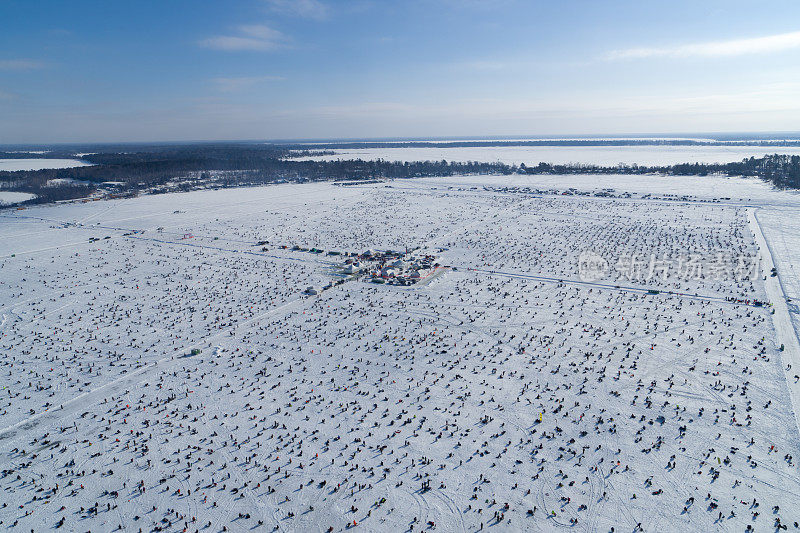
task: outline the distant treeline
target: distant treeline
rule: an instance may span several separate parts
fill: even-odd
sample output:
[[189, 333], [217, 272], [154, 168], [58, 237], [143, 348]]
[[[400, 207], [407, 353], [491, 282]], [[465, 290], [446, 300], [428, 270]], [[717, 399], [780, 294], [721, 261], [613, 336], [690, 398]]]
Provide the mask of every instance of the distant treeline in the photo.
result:
[[227, 144], [205, 144], [140, 146], [133, 150], [125, 144], [126, 150], [112, 151], [107, 147], [102, 151], [81, 157], [94, 165], [81, 167], [30, 171], [0, 172], [0, 189], [34, 193], [37, 197], [26, 204], [42, 203], [86, 197], [101, 189], [121, 195], [134, 195], [143, 192], [168, 192], [172, 190], [191, 190], [198, 187], [232, 187], [265, 184], [286, 181], [339, 181], [381, 179], [395, 179], [466, 174], [640, 174], [657, 173], [679, 175], [704, 175], [719, 173], [727, 175], [756, 176], [782, 188], [800, 188], [800, 156], [772, 155], [725, 164], [681, 164], [669, 166], [620, 165], [616, 166], [539, 164], [535, 166], [509, 165], [499, 163], [430, 161], [404, 162], [381, 160], [302, 161], [286, 156], [301, 147], [249, 143]]
[[259, 158], [266, 154], [284, 157], [295, 157], [299, 155], [334, 155], [333, 150], [346, 150], [380, 148], [454, 148], [489, 147], [566, 147], [719, 146], [800, 147], [800, 134], [794, 134], [794, 138], [765, 137], [761, 138], [745, 138], [738, 136], [697, 139], [686, 138], [610, 138], [475, 140], [399, 140], [316, 142], [306, 143], [286, 142], [272, 143], [251, 141], [140, 144], [134, 143], [104, 144], [81, 144], [41, 146], [0, 146], [0, 159], [45, 158], [75, 158], [77, 154], [85, 154], [81, 158], [98, 162], [109, 161], [120, 164], [128, 156], [127, 161], [148, 160], [155, 158], [175, 159], [192, 158], [219, 158], [227, 161], [250, 157]]

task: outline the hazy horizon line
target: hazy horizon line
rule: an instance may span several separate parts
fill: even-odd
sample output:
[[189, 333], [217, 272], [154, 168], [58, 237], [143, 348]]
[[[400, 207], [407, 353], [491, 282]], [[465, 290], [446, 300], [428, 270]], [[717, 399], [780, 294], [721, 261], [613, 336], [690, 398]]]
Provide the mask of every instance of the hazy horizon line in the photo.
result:
[[438, 142], [443, 141], [472, 142], [539, 140], [578, 140], [601, 139], [605, 140], [648, 139], [696, 140], [725, 141], [767, 141], [800, 140], [800, 130], [794, 131], [772, 130], [774, 131], [738, 131], [692, 132], [630, 133], [595, 133], [558, 135], [554, 134], [518, 135], [483, 135], [449, 136], [443, 135], [421, 136], [308, 137], [261, 139], [256, 138], [246, 139], [187, 139], [165, 140], [98, 141], [21, 142], [17, 143], [0, 143], [0, 148], [9, 148], [55, 146], [97, 146], [120, 145], [165, 145], [219, 143], [307, 144], [374, 142]]

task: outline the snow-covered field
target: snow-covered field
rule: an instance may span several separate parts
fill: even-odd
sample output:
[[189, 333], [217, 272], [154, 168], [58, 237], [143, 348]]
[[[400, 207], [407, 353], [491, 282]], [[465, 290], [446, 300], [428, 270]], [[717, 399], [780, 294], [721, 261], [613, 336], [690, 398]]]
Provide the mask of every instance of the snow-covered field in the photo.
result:
[[[800, 198], [754, 180], [625, 176], [466, 176], [341, 187], [326, 183], [196, 192], [0, 211], [0, 451], [1, 526], [16, 530], [112, 531], [118, 528], [147, 531], [306, 531], [511, 530], [645, 531], [771, 530], [800, 521], [800, 441], [793, 403], [799, 396], [795, 346], [787, 343], [789, 315], [755, 304], [778, 294], [761, 276], [743, 277], [728, 269], [710, 270], [720, 257], [763, 257], [752, 227], [755, 212], [785, 287], [796, 289], [797, 227], [778, 216], [786, 210], [800, 211]], [[346, 252], [417, 249], [451, 268], [423, 283], [405, 288], [341, 277], [342, 256], [291, 250], [294, 245]], [[603, 260], [607, 268], [589, 280], [579, 266], [586, 251]], [[624, 256], [644, 259], [635, 275], [621, 267]], [[690, 259], [702, 269], [689, 275], [679, 265]], [[310, 297], [303, 290], [345, 281]], [[644, 276], [652, 257], [665, 267]]]
[[10, 205], [23, 202], [32, 199], [36, 197], [36, 195], [29, 193], [9, 191], [0, 191], [0, 206], [5, 205]]
[[26, 171], [48, 169], [68, 168], [75, 167], [88, 166], [91, 164], [84, 161], [75, 159], [57, 159], [38, 158], [34, 159], [0, 159], [0, 171]]
[[457, 147], [437, 148], [417, 147], [349, 149], [335, 149], [335, 155], [309, 156], [298, 160], [326, 160], [349, 159], [404, 161], [446, 160], [452, 162], [483, 161], [517, 165], [524, 163], [529, 166], [544, 162], [554, 164], [566, 164], [570, 163], [612, 166], [620, 163], [646, 165], [670, 165], [680, 163], [722, 163], [735, 162], [751, 156], [758, 157], [775, 153], [800, 155], [800, 148], [792, 147], [716, 146], [600, 146], [578, 147], [561, 146]]

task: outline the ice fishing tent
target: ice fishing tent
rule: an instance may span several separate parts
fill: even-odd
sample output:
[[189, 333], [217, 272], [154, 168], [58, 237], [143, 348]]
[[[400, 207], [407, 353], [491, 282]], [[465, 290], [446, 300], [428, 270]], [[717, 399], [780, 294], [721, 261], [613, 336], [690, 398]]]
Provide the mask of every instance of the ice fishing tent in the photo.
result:
[[357, 263], [352, 263], [354, 264], [349, 264], [344, 267], [343, 272], [346, 274], [353, 274], [359, 271], [361, 266]]

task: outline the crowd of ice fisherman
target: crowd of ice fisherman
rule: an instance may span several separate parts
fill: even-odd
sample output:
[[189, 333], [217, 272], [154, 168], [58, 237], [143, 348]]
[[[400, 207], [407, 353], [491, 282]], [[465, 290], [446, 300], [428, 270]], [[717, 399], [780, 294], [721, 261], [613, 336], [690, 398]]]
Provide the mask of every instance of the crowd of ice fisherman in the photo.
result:
[[[26, 315], [5, 322], [0, 339], [3, 426], [48, 411], [66, 413], [45, 425], [19, 426], [0, 435], [0, 526], [15, 531], [63, 528], [76, 531], [393, 530], [511, 530], [555, 527], [616, 531], [722, 528], [743, 530], [797, 528], [800, 481], [796, 465], [797, 433], [767, 310], [728, 302], [715, 302], [458, 271], [420, 290], [349, 283], [314, 298], [293, 299], [309, 272], [305, 264], [279, 263], [253, 276], [253, 259], [213, 255], [201, 249], [177, 253], [168, 247], [137, 242], [141, 248], [111, 265], [118, 250], [72, 259], [25, 305]], [[593, 237], [610, 248], [632, 238], [667, 254], [713, 239], [718, 247], [749, 248], [740, 216], [725, 233], [714, 219], [699, 229], [680, 212], [662, 224], [625, 223], [621, 206]], [[544, 241], [529, 247], [483, 225], [464, 246], [479, 251], [487, 264], [535, 264], [540, 271], [562, 267], [590, 226], [582, 223], [560, 229], [571, 238], [547, 251]], [[123, 389], [95, 390], [98, 383], [116, 379], [134, 371], [139, 377]], [[186, 348], [186, 339], [201, 339], [194, 354]], [[77, 300], [66, 312], [49, 304]], [[79, 287], [88, 277], [96, 281], [91, 292]], [[737, 290], [755, 290], [751, 282], [741, 282]], [[36, 328], [41, 316], [53, 329]]]

